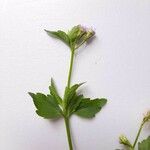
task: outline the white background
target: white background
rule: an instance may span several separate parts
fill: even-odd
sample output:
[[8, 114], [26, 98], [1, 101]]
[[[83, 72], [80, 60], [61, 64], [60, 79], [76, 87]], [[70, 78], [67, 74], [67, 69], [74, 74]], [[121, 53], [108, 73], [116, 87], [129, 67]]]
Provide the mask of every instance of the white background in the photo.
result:
[[[63, 93], [67, 77], [69, 61], [69, 51], [66, 45], [58, 41], [47, 36], [43, 29], [55, 30], [61, 29], [66, 31], [75, 25], [82, 24], [95, 29], [97, 37], [90, 45], [84, 46], [77, 52], [73, 74], [72, 83], [88, 81], [82, 88], [83, 93], [87, 96], [93, 97], [107, 97], [108, 103], [104, 109], [92, 120], [82, 119], [76, 116], [71, 117], [71, 124], [75, 150], [113, 150], [121, 147], [118, 142], [118, 136], [123, 133], [127, 135], [132, 142], [136, 134], [144, 113], [150, 109], [150, 0], [1, 0], [0, 3], [0, 150], [68, 150], [65, 128], [62, 120], [51, 122], [37, 116], [35, 112], [35, 108], [31, 99], [27, 93], [28, 91], [49, 93], [48, 88], [50, 82], [50, 78], [53, 77], [61, 94]], [[150, 134], [150, 127], [146, 125], [142, 133], [140, 139], [145, 138]]]

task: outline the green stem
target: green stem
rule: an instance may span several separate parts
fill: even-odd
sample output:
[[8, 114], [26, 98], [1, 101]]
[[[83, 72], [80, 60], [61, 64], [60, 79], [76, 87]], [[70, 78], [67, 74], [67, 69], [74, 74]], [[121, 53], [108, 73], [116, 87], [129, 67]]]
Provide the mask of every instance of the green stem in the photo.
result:
[[65, 123], [67, 134], [68, 141], [69, 145], [69, 149], [72, 150], [73, 150], [72, 142], [71, 138], [70, 127], [69, 122], [69, 118], [66, 117], [65, 119], [64, 117]]
[[[73, 150], [72, 142], [70, 128], [69, 122], [69, 118], [66, 114], [64, 118], [66, 129], [67, 135], [69, 147], [70, 150]], [[69, 70], [68, 79], [67, 83], [67, 87], [70, 87], [71, 81], [72, 70], [73, 66], [74, 56], [74, 48], [72, 48], [71, 51], [70, 65]], [[66, 112], [66, 108], [64, 108], [65, 113]]]
[[139, 129], [136, 137], [133, 145], [133, 149], [134, 149], [137, 143], [139, 137], [144, 124], [144, 122], [142, 122]]
[[72, 70], [74, 57], [74, 49], [72, 49], [71, 52], [71, 56], [70, 65], [68, 79], [67, 86], [70, 87], [71, 79]]

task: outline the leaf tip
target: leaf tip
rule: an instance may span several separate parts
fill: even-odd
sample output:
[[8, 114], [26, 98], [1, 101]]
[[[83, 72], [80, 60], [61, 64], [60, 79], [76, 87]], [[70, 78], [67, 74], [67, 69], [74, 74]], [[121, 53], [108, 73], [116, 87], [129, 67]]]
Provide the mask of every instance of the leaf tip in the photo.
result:
[[100, 104], [102, 108], [105, 104], [106, 106], [107, 100], [106, 98], [100, 98], [99, 101], [100, 99]]
[[49, 33], [49, 31], [45, 29], [44, 30], [48, 35]]
[[30, 92], [27, 93], [33, 98], [35, 95], [34, 93]]
[[51, 76], [51, 86], [54, 85], [54, 80]]

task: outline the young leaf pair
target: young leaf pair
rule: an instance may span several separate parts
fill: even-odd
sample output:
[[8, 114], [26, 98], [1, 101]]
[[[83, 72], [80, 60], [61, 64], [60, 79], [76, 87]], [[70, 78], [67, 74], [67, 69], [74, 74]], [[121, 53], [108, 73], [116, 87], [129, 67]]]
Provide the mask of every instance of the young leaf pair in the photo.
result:
[[86, 28], [80, 25], [73, 27], [68, 33], [64, 33], [66, 32], [60, 30], [56, 31], [51, 31], [45, 30], [49, 36], [54, 37], [62, 41], [69, 47], [71, 51], [70, 64], [68, 75], [67, 85], [66, 86], [63, 99], [60, 95], [59, 95], [53, 80], [51, 80], [51, 84], [49, 88], [50, 92], [50, 93], [46, 95], [41, 93], [37, 93], [35, 94], [30, 92], [29, 94], [32, 98], [36, 108], [36, 112], [38, 115], [47, 119], [53, 119], [61, 117], [63, 117], [65, 122], [68, 140], [68, 142], [70, 150], [73, 150], [73, 147], [71, 137], [69, 120], [71, 115], [74, 114], [84, 118], [90, 118], [94, 117], [96, 113], [100, 111], [102, 107], [106, 104], [107, 100], [104, 98], [98, 98], [91, 100], [90, 98], [86, 98], [82, 95], [84, 94], [79, 94], [78, 89], [78, 88], [84, 83], [71, 85], [71, 78], [73, 66], [74, 58], [74, 54], [77, 49], [95, 35], [95, 32], [91, 29]]

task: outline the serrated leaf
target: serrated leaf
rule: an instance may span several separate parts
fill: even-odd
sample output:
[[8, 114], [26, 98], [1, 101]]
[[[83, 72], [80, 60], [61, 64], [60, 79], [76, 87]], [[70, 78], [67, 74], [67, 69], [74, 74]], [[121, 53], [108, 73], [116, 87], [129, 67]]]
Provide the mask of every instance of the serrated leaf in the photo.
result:
[[52, 97], [47, 96], [41, 93], [33, 94], [35, 93], [29, 93], [30, 97], [31, 96], [36, 107], [37, 108], [36, 112], [39, 116], [49, 119], [47, 118], [52, 119], [57, 118], [62, 116], [60, 112], [60, 110], [57, 104], [56, 106], [55, 103], [53, 99], [52, 98]]
[[66, 87], [65, 92], [64, 99], [64, 103], [65, 107], [67, 107], [75, 95], [76, 94], [76, 90], [83, 84], [85, 83], [79, 83], [81, 84], [76, 84], [70, 87]]
[[45, 30], [49, 36], [54, 37], [61, 40], [62, 41], [69, 46], [70, 46], [70, 40], [68, 35], [64, 32], [60, 30], [56, 31], [51, 31]]
[[149, 137], [141, 142], [138, 143], [138, 150], [150, 150], [150, 135]]
[[53, 79], [51, 79], [51, 86], [49, 86], [50, 94], [52, 95], [59, 105], [62, 105], [62, 100], [58, 93], [54, 83]]
[[99, 98], [92, 100], [89, 99], [89, 98], [86, 98], [82, 99], [82, 100], [80, 104], [76, 109], [75, 114], [76, 114], [81, 117], [86, 118], [90, 118], [94, 117], [96, 113], [98, 113], [105, 104], [106, 104], [107, 100], [103, 98], [101, 99], [97, 99]]
[[68, 108], [69, 115], [73, 114], [76, 110], [76, 109], [80, 104], [83, 98], [83, 95], [76, 95], [76, 93], [70, 102]]
[[52, 95], [47, 95], [47, 98], [51, 103], [57, 110], [58, 111], [63, 115], [62, 109], [60, 107], [55, 99]]

